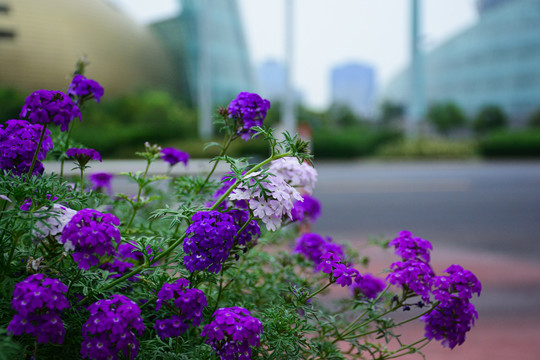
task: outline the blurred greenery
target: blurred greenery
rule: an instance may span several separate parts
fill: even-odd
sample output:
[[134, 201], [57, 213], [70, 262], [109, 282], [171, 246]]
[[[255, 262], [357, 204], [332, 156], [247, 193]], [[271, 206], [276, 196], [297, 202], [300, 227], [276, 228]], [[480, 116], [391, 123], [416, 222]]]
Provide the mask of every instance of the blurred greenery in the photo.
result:
[[507, 116], [499, 106], [495, 105], [487, 105], [482, 107], [476, 116], [472, 123], [472, 129], [477, 135], [482, 136], [488, 134], [497, 130], [505, 129], [507, 126]]
[[487, 135], [479, 141], [478, 148], [479, 153], [484, 157], [489, 158], [525, 158], [540, 157], [540, 130], [536, 130], [501, 131], [498, 131]]
[[419, 139], [404, 140], [385, 145], [376, 153], [380, 158], [397, 159], [428, 159], [432, 160], [447, 159], [464, 159], [476, 157], [476, 144], [472, 141], [454, 140], [427, 138], [417, 138]]
[[426, 115], [427, 121], [440, 135], [447, 136], [453, 131], [457, 130], [463, 127], [467, 124], [467, 119], [462, 109], [454, 103], [450, 102], [445, 103], [440, 103], [431, 105], [428, 110]]

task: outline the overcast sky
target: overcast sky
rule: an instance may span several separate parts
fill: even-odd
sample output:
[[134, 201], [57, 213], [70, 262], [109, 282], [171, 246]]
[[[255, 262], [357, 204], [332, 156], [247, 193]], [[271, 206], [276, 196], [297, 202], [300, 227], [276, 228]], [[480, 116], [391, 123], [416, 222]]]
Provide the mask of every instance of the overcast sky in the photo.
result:
[[[327, 106], [330, 98], [329, 89], [330, 73], [333, 66], [356, 61], [370, 64], [376, 68], [379, 88], [383, 87], [393, 76], [406, 66], [409, 60], [410, 36], [410, 0], [294, 0], [295, 4], [295, 15], [294, 42], [295, 46], [293, 76], [294, 86], [300, 89], [307, 104], [319, 108]], [[268, 59], [284, 60], [285, 45], [284, 22], [284, 2], [289, 0], [238, 0], [251, 59], [256, 67]], [[476, 22], [475, 0], [424, 0], [422, 7], [424, 45], [428, 49], [432, 48]], [[176, 0], [111, 0], [139, 22], [145, 23], [168, 17], [180, 11]]]

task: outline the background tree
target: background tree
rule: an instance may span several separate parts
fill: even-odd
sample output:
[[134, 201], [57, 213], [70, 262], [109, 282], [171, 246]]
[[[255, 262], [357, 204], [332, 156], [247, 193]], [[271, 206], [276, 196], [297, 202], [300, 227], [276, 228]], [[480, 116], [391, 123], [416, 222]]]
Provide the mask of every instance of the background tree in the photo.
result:
[[497, 130], [503, 129], [507, 127], [507, 116], [499, 106], [495, 105], [486, 105], [479, 111], [472, 124], [472, 128], [477, 135], [481, 136]]
[[447, 103], [440, 103], [431, 105], [426, 115], [427, 121], [440, 135], [448, 136], [451, 132], [464, 126], [467, 122], [466, 116], [460, 107], [453, 103], [449, 102]]

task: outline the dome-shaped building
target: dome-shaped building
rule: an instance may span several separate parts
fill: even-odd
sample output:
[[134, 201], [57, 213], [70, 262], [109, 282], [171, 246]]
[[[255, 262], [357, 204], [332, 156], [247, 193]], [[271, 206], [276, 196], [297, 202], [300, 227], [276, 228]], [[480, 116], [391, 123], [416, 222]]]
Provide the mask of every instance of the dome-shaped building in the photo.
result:
[[144, 87], [157, 87], [169, 89], [177, 87], [175, 69], [166, 53], [149, 29], [138, 24], [104, 0], [48, 0], [44, 1], [26, 0], [0, 0], [0, 85], [13, 87], [28, 92], [38, 89], [49, 89], [62, 90], [67, 88], [77, 60], [84, 56], [91, 65], [87, 68], [86, 75], [100, 82], [106, 90], [106, 94], [116, 94]]

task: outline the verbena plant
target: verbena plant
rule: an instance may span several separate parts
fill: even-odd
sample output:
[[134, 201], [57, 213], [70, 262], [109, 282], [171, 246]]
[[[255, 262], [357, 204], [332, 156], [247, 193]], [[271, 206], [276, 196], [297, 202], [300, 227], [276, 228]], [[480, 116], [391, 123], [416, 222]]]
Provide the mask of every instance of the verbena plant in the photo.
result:
[[[240, 93], [226, 109], [219, 109], [219, 120], [224, 138], [223, 144], [208, 144], [220, 147], [221, 154], [211, 160], [212, 170], [200, 176], [148, 176], [154, 161], [188, 164], [189, 155], [179, 150], [147, 144], [139, 155], [147, 162], [144, 170], [122, 174], [137, 184], [137, 194], [112, 194], [110, 183], [113, 174], [91, 174], [89, 187], [84, 172], [91, 160], [102, 160], [97, 150], [74, 147], [71, 138], [74, 119], [81, 117], [80, 109], [93, 99], [99, 101], [104, 91], [98, 83], [78, 73], [66, 92], [39, 90], [28, 96], [20, 116], [26, 120], [8, 120], [0, 129], [1, 166], [0, 197], [0, 245], [4, 251], [0, 259], [0, 358], [65, 359], [79, 358], [100, 359], [389, 359], [417, 352], [434, 339], [451, 348], [463, 343], [478, 314], [469, 300], [482, 289], [475, 275], [454, 264], [442, 275], [436, 275], [430, 266], [431, 243], [405, 231], [383, 246], [393, 247], [400, 260], [391, 264], [386, 274], [378, 277], [361, 270], [362, 259], [343, 246], [306, 229], [320, 216], [320, 203], [311, 195], [317, 178], [307, 142], [285, 132], [280, 140], [262, 123], [271, 104], [256, 94]], [[227, 148], [238, 139], [249, 141], [256, 136], [268, 142], [269, 157], [259, 163], [227, 156]], [[425, 337], [405, 343], [399, 335], [400, 326], [414, 320], [425, 322]], [[65, 159], [74, 160], [81, 173], [73, 184], [62, 177]], [[49, 152], [62, 163], [60, 174], [46, 174], [41, 163]], [[341, 286], [350, 289], [336, 304], [324, 295]], [[212, 176], [219, 162], [226, 162], [231, 170], [218, 181]], [[397, 312], [411, 317], [393, 316]]]

